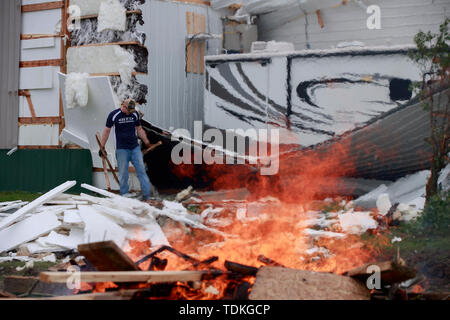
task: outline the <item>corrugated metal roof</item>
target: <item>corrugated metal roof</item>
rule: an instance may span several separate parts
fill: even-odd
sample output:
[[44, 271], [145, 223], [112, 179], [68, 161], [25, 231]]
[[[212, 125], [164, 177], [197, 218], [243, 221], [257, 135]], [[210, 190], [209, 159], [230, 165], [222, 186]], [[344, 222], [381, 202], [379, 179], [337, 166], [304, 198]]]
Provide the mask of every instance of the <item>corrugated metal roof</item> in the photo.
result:
[[21, 0], [2, 0], [0, 3], [0, 115], [0, 149], [11, 148], [17, 145], [18, 134], [19, 95], [18, 97], [19, 75], [20, 41], [21, 19]]
[[[204, 75], [189, 73], [185, 74], [185, 48], [187, 32], [186, 19], [186, 12], [192, 12], [205, 15], [206, 21], [206, 33], [221, 34], [222, 30], [220, 15], [208, 7], [176, 2], [169, 2], [152, 0], [145, 3], [142, 9], [145, 23], [141, 28], [147, 35], [146, 45], [149, 50], [149, 76], [138, 76], [138, 81], [149, 86], [148, 103], [143, 109], [145, 114], [144, 119], [159, 127], [166, 129], [175, 128], [186, 128], [192, 133], [195, 120], [203, 120], [203, 105]], [[217, 54], [221, 46], [221, 40], [208, 40], [207, 45], [207, 54]]]

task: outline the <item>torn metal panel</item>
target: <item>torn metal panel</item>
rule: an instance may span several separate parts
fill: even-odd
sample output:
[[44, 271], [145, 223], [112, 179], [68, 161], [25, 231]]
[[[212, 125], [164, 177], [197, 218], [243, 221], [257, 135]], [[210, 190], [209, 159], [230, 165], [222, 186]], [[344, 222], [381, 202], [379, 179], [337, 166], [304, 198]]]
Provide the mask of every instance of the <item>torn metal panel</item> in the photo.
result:
[[284, 144], [293, 143], [305, 147], [320, 143], [362, 126], [372, 119], [397, 107], [400, 103], [408, 101], [412, 96], [408, 89], [410, 82], [420, 81], [420, 70], [406, 55], [408, 48], [385, 48], [344, 49], [280, 53], [268, 53], [207, 57], [207, 89], [205, 93], [205, 125], [219, 129], [240, 128], [244, 129], [274, 127], [282, 130], [281, 139]]

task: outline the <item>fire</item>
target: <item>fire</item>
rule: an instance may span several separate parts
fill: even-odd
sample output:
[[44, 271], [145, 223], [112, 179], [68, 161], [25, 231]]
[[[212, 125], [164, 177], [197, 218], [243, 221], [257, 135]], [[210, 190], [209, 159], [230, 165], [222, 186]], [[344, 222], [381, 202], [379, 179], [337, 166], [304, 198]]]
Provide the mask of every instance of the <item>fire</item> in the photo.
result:
[[[351, 173], [353, 166], [348, 160], [347, 152], [348, 146], [344, 144], [336, 144], [305, 152], [287, 153], [280, 156], [280, 170], [278, 175], [273, 177], [260, 176], [254, 173], [250, 174], [245, 166], [228, 166], [214, 165], [203, 168], [207, 177], [212, 183], [215, 190], [227, 189], [239, 186], [244, 182], [251, 195], [242, 202], [225, 202], [220, 197], [212, 201], [215, 206], [225, 208], [212, 219], [222, 221], [222, 225], [216, 227], [229, 236], [224, 237], [207, 231], [194, 229], [187, 232], [181, 224], [173, 222], [167, 224], [162, 228], [173, 247], [199, 260], [204, 260], [213, 256], [219, 257], [210, 267], [224, 270], [224, 264], [226, 260], [259, 268], [265, 265], [264, 258], [268, 258], [285, 267], [323, 272], [342, 273], [370, 261], [380, 254], [376, 249], [361, 241], [360, 236], [346, 235], [344, 239], [312, 236], [306, 234], [306, 229], [314, 226], [308, 226], [306, 222], [325, 209], [325, 203], [315, 201], [326, 195], [339, 195], [341, 177]], [[250, 289], [255, 277], [240, 279], [235, 283], [221, 278], [192, 285], [180, 283], [173, 287], [170, 298], [177, 299], [214, 299], [226, 297], [226, 291], [243, 283], [248, 283]], [[165, 270], [180, 270], [195, 269], [193, 265], [166, 251], [157, 256], [168, 261]], [[149, 253], [150, 244], [133, 242], [128, 253], [134, 261]], [[179, 168], [177, 174], [195, 175], [196, 169], [184, 166]], [[324, 230], [343, 235], [338, 223], [332, 223]], [[150, 261], [139, 265], [143, 270], [147, 270]], [[236, 217], [238, 209], [245, 213], [243, 217]], [[338, 207], [339, 203], [335, 201], [327, 205]], [[205, 210], [208, 205], [202, 204], [199, 211]]]

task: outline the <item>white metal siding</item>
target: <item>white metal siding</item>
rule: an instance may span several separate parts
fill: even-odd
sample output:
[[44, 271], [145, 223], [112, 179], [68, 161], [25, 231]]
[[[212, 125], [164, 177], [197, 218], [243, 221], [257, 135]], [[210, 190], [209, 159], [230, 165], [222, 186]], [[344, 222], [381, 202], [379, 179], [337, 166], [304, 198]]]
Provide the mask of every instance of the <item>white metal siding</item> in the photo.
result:
[[18, 124], [19, 102], [18, 90], [19, 82], [19, 66], [20, 44], [21, 10], [21, 0], [2, 0], [0, 3], [0, 149], [11, 148], [17, 145], [18, 137]]
[[[381, 30], [369, 30], [366, 23], [369, 16], [364, 9], [352, 2], [340, 7], [320, 10], [324, 23], [324, 28], [320, 28], [317, 17], [315, 13], [308, 15], [308, 31], [310, 44], [312, 49], [334, 48], [339, 42], [359, 41], [368, 46], [412, 44], [414, 36], [419, 30], [436, 32], [440, 23], [444, 22], [444, 18], [450, 16], [450, 0], [364, 0], [363, 2], [368, 5], [375, 4], [381, 7]], [[299, 8], [291, 7], [260, 16], [259, 23], [259, 38], [264, 41], [274, 40], [292, 42], [298, 50], [306, 49], [305, 20]]]
[[[138, 81], [145, 84], [149, 87], [148, 102], [144, 107], [145, 119], [155, 125], [165, 129], [176, 128], [184, 128], [193, 132], [193, 121], [203, 119], [203, 109], [204, 75], [191, 73], [185, 74], [185, 48], [187, 32], [186, 21], [186, 12], [194, 12], [198, 14], [204, 14], [206, 19], [206, 33], [221, 34], [222, 28], [219, 14], [207, 6], [182, 3], [151, 0], [146, 2], [142, 7], [145, 24], [141, 28], [147, 35], [146, 45], [149, 50], [149, 61], [148, 76], [138, 76]], [[217, 54], [220, 47], [220, 40], [208, 40], [207, 45], [207, 54]]]

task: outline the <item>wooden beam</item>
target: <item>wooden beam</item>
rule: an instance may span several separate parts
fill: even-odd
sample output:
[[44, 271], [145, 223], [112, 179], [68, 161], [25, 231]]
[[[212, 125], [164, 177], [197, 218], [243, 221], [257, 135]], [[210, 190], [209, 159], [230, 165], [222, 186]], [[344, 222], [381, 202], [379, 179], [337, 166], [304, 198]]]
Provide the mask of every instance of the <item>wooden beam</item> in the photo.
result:
[[[103, 168], [97, 168], [93, 167], [93, 172], [104, 172]], [[128, 172], [133, 173], [137, 172], [136, 171], [134, 167], [129, 167], [129, 168]], [[118, 172], [118, 168], [115, 168], [114, 172]], [[111, 170], [109, 169], [106, 170], [109, 172], [111, 172]]]
[[31, 95], [29, 90], [19, 90], [19, 96], [25, 96], [27, 101], [28, 106], [32, 117], [34, 120], [36, 117], [36, 115], [34, 107], [31, 99]]
[[324, 24], [323, 19], [321, 13], [321, 11], [320, 10], [316, 10], [316, 14], [318, 18], [318, 22], [321, 28], [324, 28]]
[[[187, 43], [186, 54], [186, 72], [191, 72], [193, 71], [192, 64], [192, 60], [193, 48], [194, 44], [192, 40]], [[194, 24], [193, 17], [194, 13], [192, 12], [186, 12], [186, 26], [187, 34], [192, 34], [194, 33], [193, 24]]]
[[[81, 282], [138, 282], [161, 283], [173, 282], [202, 281], [204, 277], [212, 273], [208, 271], [110, 271], [108, 272], [80, 272], [79, 274]], [[40, 281], [56, 283], [65, 283], [73, 275], [66, 272], [40, 272]], [[217, 272], [213, 275], [219, 275]]]
[[17, 149], [22, 150], [49, 150], [58, 149], [62, 149], [62, 147], [60, 146], [45, 146], [27, 145], [22, 145], [17, 147], [19, 148]]
[[[206, 47], [206, 43], [205, 41], [201, 41], [199, 44], [200, 58], [200, 60], [199, 65], [200, 63], [200, 68], [199, 72], [200, 74], [204, 74], [205, 68], [205, 63], [204, 59]], [[205, 15], [202, 14], [200, 18], [200, 30], [203, 34], [204, 33], [206, 32], [205, 23]]]
[[40, 60], [26, 61], [22, 61], [18, 64], [20, 68], [33, 67], [52, 66], [62, 66], [63, 64], [63, 59], [51, 59], [47, 60]]
[[49, 124], [53, 125], [56, 124], [60, 124], [63, 120], [59, 117], [19, 117], [18, 120], [19, 126], [24, 125], [28, 125], [45, 124]]
[[[109, 73], [90, 73], [90, 76], [120, 76], [120, 73], [118, 72], [113, 72]], [[132, 76], [141, 75], [147, 75], [147, 73], [139, 72], [132, 72]]]
[[393, 284], [402, 282], [410, 279], [416, 277], [416, 270], [410, 268], [399, 264], [393, 261], [384, 261], [378, 262], [369, 263], [359, 267], [346, 272], [343, 274], [359, 280], [365, 283], [369, 276], [373, 275], [373, 270], [368, 267], [374, 266], [378, 266], [380, 270], [380, 274], [381, 280], [383, 284]]
[[[197, 74], [199, 73], [199, 69], [200, 49], [200, 45], [198, 41], [191, 41], [191, 43], [193, 47], [193, 54], [192, 58], [193, 62], [193, 73]], [[201, 15], [199, 14], [194, 13], [193, 16], [194, 16], [194, 20], [193, 27], [194, 31], [193, 34], [197, 34], [201, 32], [200, 25], [200, 21]]]
[[90, 47], [97, 46], [101, 46], [118, 45], [124, 46], [127, 45], [134, 45], [145, 48], [147, 49], [147, 48], [137, 41], [119, 41], [121, 42], [103, 43], [94, 43], [83, 45], [77, 46], [73, 46], [73, 48]]
[[181, 2], [194, 4], [210, 6], [210, 1], [206, 0], [172, 0], [176, 2]]
[[47, 10], [58, 9], [63, 8], [64, 4], [64, 1], [54, 1], [52, 2], [40, 3], [34, 4], [22, 5], [21, 7], [21, 11], [24, 12], [31, 12]]
[[[89, 15], [81, 16], [80, 19], [89, 19], [98, 18], [98, 14], [93, 14]], [[127, 15], [134, 14], [142, 14], [142, 11], [140, 10], [127, 10], [126, 13]]]
[[23, 40], [39, 39], [44, 38], [53, 38], [63, 37], [63, 35], [59, 34], [21, 34], [20, 39]]

